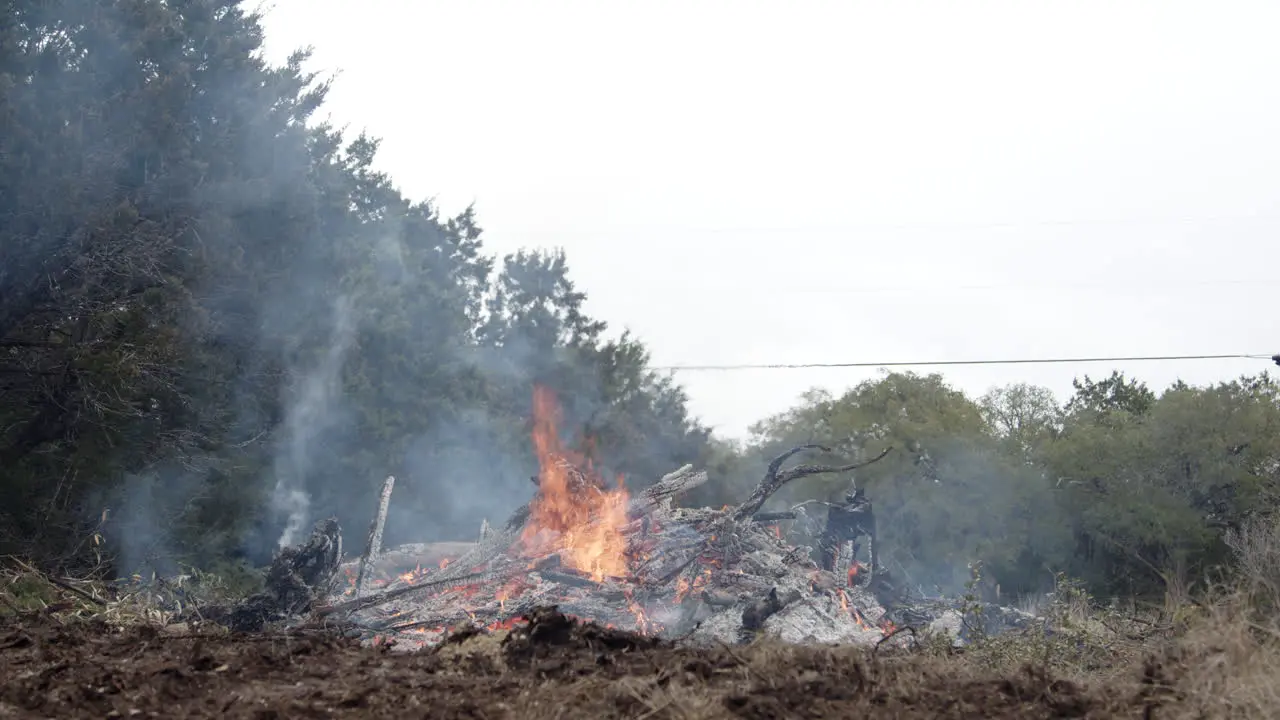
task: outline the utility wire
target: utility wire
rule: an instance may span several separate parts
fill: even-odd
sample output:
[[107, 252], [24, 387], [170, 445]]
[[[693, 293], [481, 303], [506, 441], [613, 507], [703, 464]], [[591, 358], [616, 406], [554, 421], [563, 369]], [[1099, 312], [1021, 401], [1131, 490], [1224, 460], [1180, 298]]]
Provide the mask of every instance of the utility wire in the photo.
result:
[[1196, 216], [1080, 218], [975, 221], [875, 222], [834, 225], [733, 227], [729, 226], [692, 227], [684, 226], [678, 229], [705, 234], [763, 234], [833, 232], [854, 232], [876, 230], [954, 230], [1017, 229], [1033, 227], [1110, 226], [1145, 225], [1178, 225], [1280, 220], [1280, 214], [1269, 212], [1253, 214]]
[[[1047, 291], [1092, 290], [1139, 291], [1166, 291], [1181, 290], [1191, 287], [1274, 287], [1280, 284], [1280, 278], [1264, 279], [1231, 279], [1170, 281], [1149, 283], [1112, 281], [1057, 283], [1052, 282], [1034, 283], [1004, 283], [955, 285], [933, 284], [865, 286], [849, 285], [829, 285], [811, 284], [800, 286], [770, 285], [769, 292], [771, 296], [794, 294], [890, 294], [931, 292], [936, 293], [946, 293], [972, 291], [1002, 291], [1025, 290]], [[757, 285], [704, 283], [699, 287], [704, 290], [753, 292], [759, 289]], [[667, 287], [684, 289], [685, 284], [672, 284]]]
[[766, 369], [844, 368], [877, 367], [988, 365], [1093, 363], [1104, 362], [1171, 361], [1238, 359], [1271, 360], [1280, 366], [1280, 355], [1252, 354], [1204, 354], [1194, 355], [1130, 356], [1059, 358], [953, 360], [899, 362], [865, 362], [774, 364], [683, 365], [656, 366], [651, 369], [662, 371], [728, 371]]

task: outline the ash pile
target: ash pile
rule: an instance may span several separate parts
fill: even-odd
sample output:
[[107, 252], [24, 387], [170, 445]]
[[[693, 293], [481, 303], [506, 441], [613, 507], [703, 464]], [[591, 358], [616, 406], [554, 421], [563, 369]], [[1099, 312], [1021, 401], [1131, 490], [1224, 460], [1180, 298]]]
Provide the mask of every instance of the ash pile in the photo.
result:
[[[829, 510], [825, 526], [813, 535], [821, 563], [810, 546], [790, 543], [780, 524], [803, 519], [803, 512], [764, 513], [760, 509], [775, 491], [797, 478], [855, 468], [803, 465], [782, 469], [791, 456], [816, 446], [804, 446], [776, 458], [756, 490], [740, 505], [718, 509], [675, 507], [674, 498], [706, 481], [706, 475], [686, 465], [633, 497], [610, 489], [562, 457], [542, 469], [538, 495], [499, 528], [483, 528], [479, 542], [408, 546], [381, 554], [377, 548], [391, 483], [389, 479], [368, 548], [360, 560], [341, 566], [339, 591], [312, 612], [324, 618], [341, 617], [371, 642], [393, 641], [398, 649], [434, 646], [461, 626], [494, 630], [512, 627], [538, 608], [553, 606], [568, 616], [613, 628], [695, 644], [750, 642], [762, 634], [795, 643], [881, 644], [911, 641], [897, 629], [927, 627], [963, 637], [961, 617], [953, 603], [909, 598], [876, 563], [874, 516], [869, 502], [859, 492]], [[984, 632], [993, 632], [1034, 619], [1011, 611], [996, 613]], [[862, 541], [868, 542], [872, 562], [864, 565], [853, 560]]]
[[[809, 450], [831, 451], [818, 445], [798, 446], [773, 460], [759, 484], [741, 504], [717, 509], [676, 507], [675, 498], [707, 481], [706, 474], [684, 466], [633, 496], [620, 485], [609, 488], [587, 458], [561, 446], [556, 431], [558, 416], [553, 398], [535, 393], [533, 438], [540, 466], [535, 497], [499, 527], [483, 527], [478, 542], [407, 546], [383, 553], [382, 537], [395, 479], [386, 479], [364, 551], [357, 561], [344, 562], [335, 520], [321, 521], [305, 546], [284, 551], [269, 574], [267, 592], [224, 615], [243, 630], [274, 623], [293, 625], [338, 624], [372, 643], [391, 641], [400, 649], [428, 648], [459, 629], [509, 629], [539, 608], [554, 607], [566, 615], [603, 626], [693, 644], [749, 642], [763, 635], [797, 643], [881, 644], [911, 641], [900, 629], [928, 626], [960, 638], [963, 624], [954, 604], [910, 597], [878, 563], [873, 506], [860, 491], [829, 507], [823, 524], [797, 508], [786, 512], [762, 512], [766, 502], [783, 486], [805, 476], [847, 472], [883, 459], [891, 449], [868, 461], [844, 466], [789, 464], [796, 455]], [[1011, 611], [988, 614], [987, 634], [1034, 620]], [[870, 557], [865, 565], [854, 560], [863, 541]]]
[[778, 523], [791, 517], [758, 512], [770, 495], [782, 485], [804, 475], [850, 469], [803, 465], [782, 471], [782, 462], [798, 450], [777, 459], [756, 491], [741, 505], [717, 510], [674, 507], [674, 497], [705, 482], [707, 476], [687, 465], [631, 498], [617, 490], [608, 490], [566, 461], [541, 474], [539, 496], [456, 558], [440, 557], [436, 547], [403, 548], [375, 559], [370, 554], [342, 569], [350, 584], [317, 613], [342, 616], [374, 638], [394, 638], [398, 647], [433, 645], [461, 623], [494, 629], [508, 627], [538, 607], [555, 606], [566, 615], [614, 628], [693, 642], [745, 642], [764, 632], [792, 642], [875, 643], [895, 628], [876, 591], [887, 586], [864, 566], [822, 568], [811, 559], [811, 548], [787, 544]]

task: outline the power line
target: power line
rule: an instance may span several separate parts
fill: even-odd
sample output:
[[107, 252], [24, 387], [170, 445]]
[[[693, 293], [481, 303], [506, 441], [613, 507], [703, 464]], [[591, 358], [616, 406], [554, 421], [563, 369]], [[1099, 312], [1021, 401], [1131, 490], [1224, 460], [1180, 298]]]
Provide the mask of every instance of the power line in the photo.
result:
[[[770, 285], [769, 292], [771, 296], [791, 294], [878, 294], [938, 292], [1034, 290], [1040, 291], [1097, 290], [1137, 291], [1181, 290], [1190, 287], [1236, 287], [1240, 286], [1273, 287], [1280, 284], [1280, 278], [1265, 279], [1233, 279], [1148, 282], [1137, 281], [1081, 282], [1057, 283], [1052, 282], [1034, 283], [1005, 283], [950, 285], [936, 284], [861, 286], [810, 285], [796, 286]], [[704, 283], [699, 289], [722, 292], [727, 291], [759, 291], [759, 285]], [[670, 284], [672, 288], [685, 288], [685, 284]]]
[[908, 367], [978, 365], [1048, 364], [1094, 363], [1105, 362], [1171, 361], [1238, 359], [1271, 360], [1280, 366], [1280, 355], [1273, 356], [1264, 354], [1202, 354], [1193, 355], [1127, 356], [1059, 358], [957, 360], [873, 362], [741, 364], [713, 365], [679, 365], [657, 366], [652, 369], [663, 371], [727, 371], [769, 369], [856, 368], [863, 367]]
[[1163, 225], [1180, 225], [1280, 220], [1280, 214], [1267, 212], [1255, 214], [1195, 216], [1169, 216], [1056, 219], [1052, 218], [1019, 220], [953, 221], [868, 222], [833, 225], [760, 226], [748, 227], [718, 226], [680, 226], [679, 230], [704, 234], [814, 233], [911, 230], [963, 230], [1018, 229], [1041, 227]]

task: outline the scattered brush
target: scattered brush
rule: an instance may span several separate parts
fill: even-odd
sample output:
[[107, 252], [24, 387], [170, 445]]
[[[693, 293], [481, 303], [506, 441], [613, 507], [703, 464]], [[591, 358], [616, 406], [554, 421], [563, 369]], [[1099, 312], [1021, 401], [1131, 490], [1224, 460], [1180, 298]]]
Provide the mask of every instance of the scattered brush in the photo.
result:
[[19, 615], [33, 613], [41, 613], [62, 617], [87, 617], [102, 611], [111, 603], [99, 588], [88, 582], [51, 576], [16, 558], [5, 558], [6, 562], [0, 566], [0, 615]]
[[169, 578], [154, 574], [149, 577], [139, 575], [109, 583], [94, 579], [81, 579], [53, 576], [17, 558], [6, 558], [6, 563], [0, 566], [0, 617], [42, 614], [64, 622], [90, 619], [122, 626], [140, 624], [168, 626], [178, 617], [200, 618], [200, 607], [238, 597], [239, 588], [221, 575], [194, 570]]

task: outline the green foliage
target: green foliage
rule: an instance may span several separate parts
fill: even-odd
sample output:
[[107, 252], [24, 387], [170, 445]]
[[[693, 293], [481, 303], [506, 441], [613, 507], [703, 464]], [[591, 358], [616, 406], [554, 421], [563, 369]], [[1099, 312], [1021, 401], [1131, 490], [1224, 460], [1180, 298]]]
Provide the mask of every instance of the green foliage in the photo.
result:
[[[1063, 544], [1063, 528], [1042, 522], [1041, 509], [1051, 502], [1052, 486], [1037, 469], [1001, 451], [1001, 442], [981, 406], [947, 385], [940, 376], [893, 372], [876, 381], [864, 382], [837, 399], [823, 393], [810, 393], [800, 407], [757, 425], [757, 453], [773, 457], [784, 447], [817, 442], [833, 449], [831, 461], [872, 456], [887, 446], [895, 448], [885, 459], [858, 472], [856, 482], [874, 501], [882, 548], [881, 563], [931, 591], [937, 586], [954, 593], [967, 581], [966, 566], [971, 559], [984, 558], [1010, 593], [1033, 588], [1048, 554]], [[847, 489], [851, 478], [823, 476], [795, 483], [780, 494], [785, 502], [816, 496], [833, 501]]]
[[1066, 411], [1070, 413], [1089, 413], [1102, 414], [1120, 412], [1136, 415], [1143, 415], [1152, 407], [1156, 398], [1154, 394], [1144, 383], [1124, 377], [1122, 373], [1114, 371], [1108, 378], [1094, 381], [1087, 374], [1081, 379], [1072, 380], [1075, 393], [1066, 406]]
[[1061, 408], [1047, 390], [1021, 384], [995, 389], [974, 403], [936, 377], [896, 372], [861, 384], [838, 399], [819, 391], [808, 394], [796, 408], [758, 424], [754, 444], [742, 453], [759, 461], [789, 446], [813, 442], [835, 448], [833, 462], [872, 455], [889, 444], [896, 450], [883, 461], [858, 472], [857, 479], [827, 476], [794, 483], [780, 501], [806, 497], [834, 498], [855, 480], [875, 502], [885, 566], [928, 592], [936, 587], [956, 592], [973, 581], [964, 569], [979, 560], [986, 569], [979, 595], [1045, 592], [1062, 573], [1081, 579], [1094, 594], [1161, 596], [1228, 564], [1227, 536], [1257, 516], [1271, 514], [1280, 495], [1280, 385], [1266, 373], [1208, 387], [1174, 386], [1157, 396], [1143, 384], [1117, 373], [1101, 381], [1077, 380], [1075, 395]]

